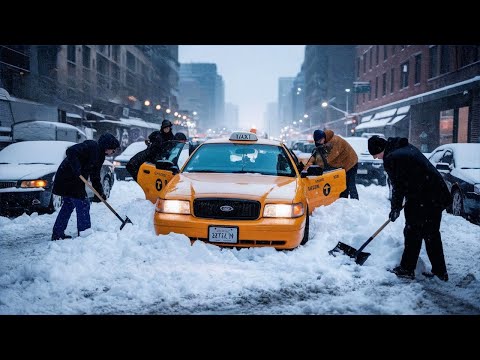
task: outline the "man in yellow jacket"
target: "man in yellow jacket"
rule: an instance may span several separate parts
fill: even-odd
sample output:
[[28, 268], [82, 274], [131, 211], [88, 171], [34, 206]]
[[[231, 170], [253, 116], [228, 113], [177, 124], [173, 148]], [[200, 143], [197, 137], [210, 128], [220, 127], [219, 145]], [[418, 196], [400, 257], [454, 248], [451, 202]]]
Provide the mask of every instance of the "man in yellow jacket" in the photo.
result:
[[315, 130], [313, 136], [316, 146], [317, 146], [314, 160], [310, 160], [307, 166], [314, 163], [325, 169], [325, 165], [322, 158], [322, 154], [324, 156], [329, 166], [338, 168], [339, 167], [344, 168], [346, 172], [346, 190], [341, 193], [340, 197], [346, 198], [359, 199], [356, 184], [356, 176], [358, 165], [358, 157], [355, 151], [347, 141], [340, 137], [334, 134], [333, 130]]

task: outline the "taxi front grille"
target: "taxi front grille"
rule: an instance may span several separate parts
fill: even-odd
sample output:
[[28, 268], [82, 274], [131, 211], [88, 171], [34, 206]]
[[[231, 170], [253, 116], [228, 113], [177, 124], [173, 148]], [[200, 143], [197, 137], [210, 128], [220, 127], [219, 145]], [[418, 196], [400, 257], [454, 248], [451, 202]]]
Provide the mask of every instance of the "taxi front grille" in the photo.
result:
[[204, 198], [203, 198], [201, 199], [195, 199], [193, 205], [194, 216], [201, 218], [225, 219], [232, 220], [254, 220], [259, 218], [261, 205], [260, 202], [256, 201], [239, 199]]

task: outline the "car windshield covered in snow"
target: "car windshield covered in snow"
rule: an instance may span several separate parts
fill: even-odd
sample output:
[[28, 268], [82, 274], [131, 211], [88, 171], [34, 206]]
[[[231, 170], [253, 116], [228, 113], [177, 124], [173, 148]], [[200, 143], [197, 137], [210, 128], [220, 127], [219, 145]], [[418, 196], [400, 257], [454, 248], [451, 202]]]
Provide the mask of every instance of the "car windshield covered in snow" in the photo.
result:
[[28, 141], [24, 142], [20, 142], [12, 144], [8, 146], [0, 152], [0, 163], [7, 164], [44, 164], [59, 165], [65, 156], [65, 149], [74, 144], [75, 143], [60, 141]]
[[256, 144], [220, 143], [212, 143], [201, 146], [191, 157], [182, 172], [203, 172], [226, 173], [256, 173], [264, 175], [286, 176], [295, 177], [294, 167], [281, 147], [272, 145]]

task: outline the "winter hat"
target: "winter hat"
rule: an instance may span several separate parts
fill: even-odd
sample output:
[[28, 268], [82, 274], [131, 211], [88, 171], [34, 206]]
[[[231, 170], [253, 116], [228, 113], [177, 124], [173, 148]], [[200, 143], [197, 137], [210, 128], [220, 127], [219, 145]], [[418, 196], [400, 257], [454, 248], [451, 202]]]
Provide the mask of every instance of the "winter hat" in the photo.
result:
[[169, 120], [165, 119], [164, 121], [163, 119], [161, 126], [161, 130], [162, 130], [167, 127], [172, 127], [172, 123]]
[[98, 142], [99, 147], [104, 150], [111, 149], [116, 149], [121, 146], [120, 145], [119, 141], [115, 138], [115, 136], [109, 133], [105, 133], [100, 136]]
[[317, 142], [323, 138], [326, 138], [325, 132], [321, 130], [315, 130], [313, 134], [313, 138], [315, 142]]
[[385, 149], [387, 142], [385, 139], [381, 138], [377, 135], [373, 136], [368, 139], [368, 148], [369, 152], [372, 156], [381, 153]]

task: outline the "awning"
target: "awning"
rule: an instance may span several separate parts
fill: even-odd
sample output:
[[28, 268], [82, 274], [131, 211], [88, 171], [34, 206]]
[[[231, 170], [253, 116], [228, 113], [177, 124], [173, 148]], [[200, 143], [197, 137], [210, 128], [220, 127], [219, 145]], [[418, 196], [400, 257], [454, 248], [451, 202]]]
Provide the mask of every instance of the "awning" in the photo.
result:
[[406, 117], [406, 115], [399, 115], [401, 116], [396, 116], [391, 122], [386, 125], [390, 126], [393, 125]]
[[358, 130], [370, 128], [383, 127], [393, 118], [389, 117], [387, 118], [385, 118], [377, 120], [373, 120], [366, 122], [364, 122], [357, 126], [355, 129], [355, 130], [359, 129]]
[[67, 112], [66, 115], [67, 117], [74, 118], [82, 119], [83, 118], [79, 115], [74, 113], [71, 113]]

